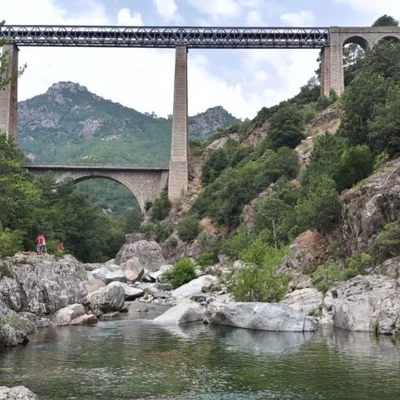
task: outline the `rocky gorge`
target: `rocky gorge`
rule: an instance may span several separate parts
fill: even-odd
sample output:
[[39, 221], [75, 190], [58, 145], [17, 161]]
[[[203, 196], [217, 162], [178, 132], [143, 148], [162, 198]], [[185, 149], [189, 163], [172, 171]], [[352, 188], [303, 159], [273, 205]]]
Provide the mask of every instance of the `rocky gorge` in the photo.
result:
[[[380, 334], [397, 335], [400, 330], [400, 301], [398, 265], [398, 259], [387, 260], [379, 269], [381, 273], [385, 268], [387, 275], [378, 274], [378, 266], [369, 274], [355, 277], [345, 282], [341, 282], [323, 294], [314, 287], [309, 276], [298, 272], [291, 272], [292, 280], [289, 291], [281, 303], [235, 302], [226, 285], [235, 270], [242, 268], [242, 262], [237, 260], [233, 268], [220, 264], [196, 270], [197, 278], [173, 290], [168, 281], [163, 278], [163, 273], [174, 268], [164, 260], [161, 247], [154, 241], [138, 235], [135, 241], [130, 238], [117, 255], [115, 259], [103, 264], [83, 264], [70, 255], [59, 258], [49, 255], [42, 258], [33, 253], [28, 255], [20, 254], [1, 260], [0, 315], [1, 319], [0, 336], [2, 347], [28, 343], [30, 334], [37, 329], [78, 324], [94, 324], [103, 319], [116, 318], [120, 312], [128, 312], [130, 301], [143, 302], [143, 309], [148, 302], [170, 306], [169, 311], [153, 320], [159, 324], [182, 324], [195, 321], [225, 325], [240, 328], [273, 331], [314, 331], [319, 323], [354, 331], [371, 331]], [[299, 256], [293, 245], [292, 261]], [[288, 268], [290, 254], [281, 268]]]

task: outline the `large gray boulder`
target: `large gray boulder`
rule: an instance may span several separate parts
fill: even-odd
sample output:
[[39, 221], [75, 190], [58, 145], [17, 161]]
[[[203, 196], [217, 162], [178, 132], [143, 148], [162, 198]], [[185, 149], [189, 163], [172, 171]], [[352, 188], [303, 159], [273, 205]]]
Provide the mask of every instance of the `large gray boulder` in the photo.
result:
[[183, 324], [191, 322], [202, 321], [206, 319], [206, 310], [199, 304], [189, 300], [185, 299], [180, 301], [177, 305], [169, 309], [163, 314], [155, 318], [153, 322], [160, 324]]
[[135, 287], [126, 283], [118, 282], [112, 282], [108, 285], [109, 287], [113, 286], [117, 286], [121, 287], [124, 291], [125, 296], [125, 300], [133, 300], [137, 298], [142, 297], [144, 294], [144, 290], [138, 287]]
[[106, 287], [103, 287], [95, 291], [88, 294], [87, 298], [91, 311], [97, 316], [114, 311], [119, 311], [123, 309], [125, 302], [125, 292], [122, 287], [110, 284]]
[[[35, 331], [35, 325], [28, 319], [23, 316], [18, 315], [18, 314], [11, 310], [6, 311], [8, 312], [0, 312], [0, 347], [12, 347], [20, 344], [24, 344], [28, 342], [28, 335]], [[0, 298], [0, 305], [2, 302]]]
[[157, 271], [161, 266], [166, 264], [166, 261], [162, 254], [162, 250], [159, 244], [153, 240], [145, 240], [141, 239], [136, 241], [129, 243], [124, 244], [117, 254], [115, 260], [116, 264], [122, 265], [131, 258], [136, 257], [139, 263], [147, 270], [151, 272]]
[[70, 324], [72, 320], [85, 314], [85, 309], [83, 305], [79, 304], [73, 304], [65, 307], [57, 311], [52, 317], [50, 321], [50, 323], [54, 326], [61, 326], [68, 325]]
[[210, 275], [204, 275], [191, 281], [183, 285], [176, 289], [172, 292], [172, 296], [177, 299], [182, 298], [187, 298], [189, 299], [193, 297], [201, 295], [208, 291], [219, 284], [219, 280], [218, 277]]
[[6, 386], [0, 386], [0, 399], [3, 400], [38, 400], [38, 397], [32, 392], [27, 388], [23, 386], [17, 386], [10, 388]]
[[112, 282], [117, 281], [122, 282], [126, 282], [126, 278], [123, 271], [121, 266], [116, 264], [106, 263], [95, 269], [91, 271], [91, 276], [99, 280], [103, 281], [106, 285]]
[[368, 275], [355, 277], [346, 282], [341, 283], [326, 295], [324, 300], [325, 305], [332, 309], [333, 324], [336, 327], [353, 331], [375, 331], [381, 334], [398, 334], [400, 331], [400, 299], [399, 282], [392, 278], [380, 275]]
[[70, 255], [61, 259], [56, 259], [52, 257], [40, 258], [34, 255], [29, 257], [13, 257], [2, 261], [4, 268], [7, 268], [7, 274], [0, 281], [0, 295], [8, 308], [17, 312], [29, 312], [37, 315], [46, 314], [51, 314], [67, 305], [76, 303], [87, 304], [87, 291], [84, 284], [87, 278], [87, 272], [77, 260]]
[[281, 303], [289, 305], [294, 309], [306, 315], [315, 314], [320, 311], [322, 314], [323, 304], [323, 294], [315, 288], [307, 288], [298, 290], [288, 293], [281, 302]]
[[315, 331], [317, 328], [317, 322], [313, 319], [295, 310], [291, 307], [284, 304], [252, 302], [236, 302], [234, 303], [222, 304], [211, 317], [210, 321], [215, 324], [235, 327], [249, 329], [271, 331], [285, 331], [296, 332]]
[[123, 272], [126, 279], [127, 280], [131, 282], [134, 282], [141, 279], [142, 278], [145, 271], [143, 266], [139, 261], [137, 257], [133, 257], [129, 259], [123, 264]]

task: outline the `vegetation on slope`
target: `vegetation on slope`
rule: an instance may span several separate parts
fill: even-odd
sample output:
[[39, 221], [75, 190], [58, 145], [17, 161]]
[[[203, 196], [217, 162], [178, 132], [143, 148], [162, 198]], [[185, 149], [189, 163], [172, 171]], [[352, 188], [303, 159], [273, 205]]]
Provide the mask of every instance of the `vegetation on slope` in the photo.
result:
[[[341, 100], [333, 92], [329, 98], [319, 97], [319, 86], [311, 79], [294, 98], [270, 108], [263, 108], [253, 120], [241, 125], [235, 131], [240, 132], [238, 140], [229, 140], [225, 146], [211, 154], [205, 161], [202, 171], [202, 190], [190, 210], [178, 225], [178, 232], [184, 228], [189, 231], [198, 225], [201, 219], [209, 217], [215, 225], [227, 232], [223, 240], [215, 240], [198, 261], [215, 262], [220, 254], [229, 255], [233, 259], [244, 259], [248, 253], [269, 255], [250, 262], [250, 266], [240, 273], [232, 290], [237, 294], [237, 298], [245, 300], [278, 299], [279, 295], [273, 296], [274, 290], [278, 290], [280, 279], [269, 264], [269, 260], [301, 233], [309, 229], [334, 236], [340, 224], [340, 205], [337, 196], [344, 190], [350, 188], [371, 174], [375, 166], [383, 159], [400, 156], [400, 42], [392, 40], [383, 40], [366, 54], [358, 54], [347, 64], [346, 73], [348, 85]], [[339, 132], [335, 135], [326, 133], [315, 138], [313, 151], [306, 167], [300, 170], [297, 153], [294, 149], [304, 137], [304, 126], [320, 111], [331, 105], [341, 108], [343, 116]], [[379, 237], [381, 249], [373, 249], [370, 254], [362, 254], [360, 259], [346, 258], [346, 254], [342, 254], [344, 267], [340, 269], [340, 277], [347, 279], [364, 270], [366, 265], [384, 254], [397, 255], [399, 230], [396, 222], [388, 225]], [[267, 127], [267, 136], [258, 147], [245, 146], [243, 140], [255, 130]], [[252, 213], [249, 220], [245, 207], [251, 203]], [[283, 259], [281, 254], [275, 258], [275, 266]], [[265, 294], [261, 289], [267, 288], [271, 281], [275, 282]], [[233, 130], [226, 130], [224, 135], [229, 135]], [[349, 59], [355, 56], [348, 52]], [[250, 251], [256, 245], [257, 251]]]

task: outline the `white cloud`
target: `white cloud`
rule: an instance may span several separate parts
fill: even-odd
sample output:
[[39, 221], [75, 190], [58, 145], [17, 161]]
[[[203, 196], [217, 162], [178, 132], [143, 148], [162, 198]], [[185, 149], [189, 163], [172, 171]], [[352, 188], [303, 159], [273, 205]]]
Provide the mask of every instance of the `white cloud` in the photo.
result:
[[280, 19], [284, 24], [289, 25], [295, 27], [311, 26], [315, 25], [315, 18], [313, 13], [309, 11], [301, 10], [302, 11], [293, 12], [289, 12], [285, 13], [280, 16]]
[[347, 5], [351, 7], [357, 14], [364, 16], [366, 25], [371, 25], [376, 19], [385, 14], [388, 14], [396, 19], [400, 19], [400, 1], [396, 0], [333, 0], [334, 3]]
[[262, 17], [261, 13], [255, 10], [252, 10], [248, 12], [246, 16], [246, 25], [251, 26], [260, 26], [265, 25]]
[[188, 0], [188, 3], [198, 10], [198, 11], [203, 13], [208, 14], [214, 19], [223, 18], [234, 18], [238, 16], [240, 12], [241, 8], [236, 0], [223, 0], [215, 1], [193, 0]]
[[127, 8], [124, 8], [119, 10], [117, 17], [117, 23], [118, 25], [129, 26], [142, 26], [144, 25], [141, 14], [136, 12], [133, 12]]
[[174, 0], [153, 0], [153, 3], [156, 8], [157, 12], [162, 18], [164, 20], [169, 21], [179, 19], [179, 17], [177, 13], [178, 9], [178, 7]]

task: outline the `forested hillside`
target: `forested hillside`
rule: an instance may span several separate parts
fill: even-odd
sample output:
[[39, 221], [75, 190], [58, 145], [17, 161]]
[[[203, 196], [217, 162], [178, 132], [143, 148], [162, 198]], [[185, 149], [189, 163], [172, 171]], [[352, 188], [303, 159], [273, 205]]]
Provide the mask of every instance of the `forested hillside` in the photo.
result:
[[[160, 223], [153, 219], [153, 229], [159, 238], [168, 238], [163, 245], [170, 256], [174, 256], [173, 245], [186, 249], [188, 255], [194, 255], [198, 263], [205, 266], [217, 263], [221, 255], [229, 256], [231, 260], [239, 259], [248, 263], [231, 288], [238, 299], [250, 301], [278, 301], [286, 291], [287, 279], [277, 271], [291, 243], [306, 232], [310, 232], [309, 238], [319, 238], [327, 244], [318, 270], [313, 277], [322, 290], [326, 290], [333, 280], [345, 280], [386, 259], [400, 254], [398, 242], [400, 223], [389, 204], [379, 214], [383, 213], [383, 222], [363, 228], [370, 231], [368, 239], [373, 246], [363, 243], [353, 248], [369, 249], [363, 252], [352, 251], [346, 240], [351, 235], [344, 219], [346, 210], [344, 193], [352, 188], [351, 196], [365, 198], [368, 189], [355, 190], [364, 179], [387, 168], [400, 153], [400, 42], [394, 40], [383, 40], [365, 54], [354, 45], [346, 48], [345, 72], [346, 90], [340, 100], [333, 91], [329, 97], [321, 97], [318, 81], [313, 79], [305, 85], [297, 96], [276, 106], [260, 110], [255, 119], [229, 129], [219, 135], [210, 147], [205, 142], [201, 177], [202, 189], [198, 195], [189, 194], [190, 210], [183, 213], [176, 208], [180, 220], [177, 224], [166, 219]], [[323, 129], [325, 115], [341, 115], [341, 125], [335, 134], [321, 129], [312, 137], [307, 137], [317, 124]], [[388, 23], [398, 25], [393, 18], [385, 16], [375, 24]], [[392, 195], [381, 194], [382, 199]], [[196, 155], [201, 150], [196, 147]]]

